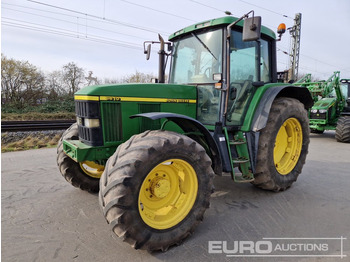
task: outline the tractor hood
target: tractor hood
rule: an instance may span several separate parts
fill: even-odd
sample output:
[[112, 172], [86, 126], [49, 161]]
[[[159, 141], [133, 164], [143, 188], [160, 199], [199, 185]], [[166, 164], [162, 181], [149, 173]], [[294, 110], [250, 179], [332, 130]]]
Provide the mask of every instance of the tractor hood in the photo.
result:
[[336, 101], [336, 98], [324, 98], [316, 102], [312, 108], [315, 109], [327, 109], [331, 107]]
[[157, 102], [181, 102], [196, 103], [197, 97], [197, 90], [195, 86], [186, 85], [164, 84], [136, 84], [116, 84], [106, 85], [88, 86], [75, 93], [75, 99], [93, 100], [96, 101], [102, 100], [123, 101], [138, 101]]

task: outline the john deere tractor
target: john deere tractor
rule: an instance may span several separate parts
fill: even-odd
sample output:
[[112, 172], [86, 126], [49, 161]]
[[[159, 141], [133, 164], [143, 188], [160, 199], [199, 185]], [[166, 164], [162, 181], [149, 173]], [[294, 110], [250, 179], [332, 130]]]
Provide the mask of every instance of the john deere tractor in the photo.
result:
[[335, 130], [335, 137], [338, 142], [350, 143], [350, 91], [349, 93], [350, 85], [350, 80], [346, 79], [340, 79], [340, 72], [337, 71], [325, 81], [311, 82], [311, 74], [306, 75], [295, 84], [297, 84], [308, 88], [313, 98], [315, 103], [311, 109], [309, 115], [311, 132], [321, 134], [326, 130]]
[[[229, 16], [197, 23], [173, 33], [166, 43], [161, 37], [155, 43], [160, 43], [158, 83], [146, 84], [126, 84], [89, 86], [78, 91], [75, 95], [77, 121], [63, 135], [58, 146], [57, 163], [64, 178], [74, 186], [90, 192], [99, 192], [99, 202], [106, 220], [116, 234], [137, 249], [156, 250], [166, 250], [170, 245], [178, 244], [193, 232], [202, 219], [212, 193], [214, 176], [229, 172], [235, 182], [247, 182], [265, 190], [282, 191], [290, 187], [301, 172], [308, 152], [309, 131], [307, 111], [314, 103], [307, 88], [286, 84], [277, 83], [276, 62], [276, 37], [274, 32], [261, 25], [261, 17], [254, 16], [252, 11], [239, 18]], [[167, 57], [171, 58], [168, 84], [164, 84], [165, 62]], [[151, 45], [145, 46], [145, 54], [150, 55]]]

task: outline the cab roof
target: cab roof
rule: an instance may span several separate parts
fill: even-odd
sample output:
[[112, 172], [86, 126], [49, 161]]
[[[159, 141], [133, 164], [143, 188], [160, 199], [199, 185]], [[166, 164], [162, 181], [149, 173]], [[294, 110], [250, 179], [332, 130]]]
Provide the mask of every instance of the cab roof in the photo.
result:
[[[197, 23], [177, 31], [171, 35], [169, 36], [169, 40], [172, 41], [179, 37], [188, 33], [203, 29], [221, 25], [223, 26], [228, 25], [238, 20], [239, 18], [234, 17], [230, 16], [225, 16], [227, 17], [223, 17], [205, 21], [203, 22]], [[268, 36], [274, 38], [272, 39], [276, 39], [276, 36], [274, 32], [270, 29], [264, 26], [262, 26], [261, 31], [261, 33]], [[239, 22], [235, 25], [242, 28], [243, 26], [243, 20]]]

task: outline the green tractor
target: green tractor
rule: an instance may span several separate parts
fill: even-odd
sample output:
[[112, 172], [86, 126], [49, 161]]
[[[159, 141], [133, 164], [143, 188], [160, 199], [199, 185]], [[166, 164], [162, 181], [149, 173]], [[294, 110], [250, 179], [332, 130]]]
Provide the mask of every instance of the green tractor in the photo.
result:
[[328, 80], [325, 81], [311, 82], [311, 74], [306, 75], [295, 84], [300, 85], [308, 88], [313, 98], [315, 103], [311, 109], [309, 115], [311, 132], [321, 134], [326, 130], [335, 130], [335, 137], [338, 142], [350, 143], [350, 80], [346, 79], [340, 79], [340, 72], [336, 71]]
[[[171, 35], [167, 43], [159, 36], [159, 47], [159, 83], [88, 86], [77, 92], [75, 98], [77, 121], [63, 135], [58, 146], [57, 163], [64, 178], [74, 186], [90, 192], [99, 192], [99, 202], [104, 215], [114, 233], [137, 249], [156, 250], [167, 250], [169, 246], [179, 243], [193, 232], [202, 219], [214, 187], [213, 176], [229, 172], [235, 182], [247, 182], [265, 190], [282, 191], [290, 187], [301, 172], [308, 152], [309, 138], [309, 124], [307, 110], [314, 104], [308, 88], [277, 83], [276, 54], [276, 37], [274, 32], [261, 25], [261, 17], [249, 17], [252, 11], [239, 18], [229, 16], [198, 23], [180, 30]], [[167, 56], [172, 57], [168, 83], [164, 84], [165, 66]], [[148, 58], [151, 51], [151, 44], [144, 48]]]

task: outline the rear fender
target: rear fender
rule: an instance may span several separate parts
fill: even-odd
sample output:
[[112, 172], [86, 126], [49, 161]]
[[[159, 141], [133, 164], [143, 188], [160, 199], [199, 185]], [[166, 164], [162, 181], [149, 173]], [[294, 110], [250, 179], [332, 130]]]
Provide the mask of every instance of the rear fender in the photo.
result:
[[190, 117], [183, 115], [171, 113], [153, 112], [155, 113], [146, 113], [134, 115], [129, 118], [133, 118], [142, 117], [154, 120], [165, 118], [173, 122], [179, 126], [184, 132], [190, 134], [189, 137], [190, 137], [200, 144], [206, 149], [208, 154], [212, 161], [212, 167], [214, 171], [217, 175], [221, 175], [222, 171], [222, 165], [220, 153], [217, 144], [208, 129], [204, 126], [198, 121]]
[[309, 91], [306, 87], [301, 87], [290, 85], [281, 85], [283, 86], [272, 87], [266, 90], [260, 101], [258, 106], [254, 114], [251, 126], [251, 131], [246, 134], [252, 166], [255, 167], [257, 162], [258, 145], [259, 139], [260, 131], [266, 126], [272, 104], [275, 99], [279, 97], [289, 97], [294, 98], [298, 100], [303, 103], [306, 110], [312, 107], [314, 102], [311, 95]]
[[291, 85], [281, 85], [283, 86], [272, 87], [266, 90], [260, 101], [258, 106], [254, 114], [254, 115], [251, 127], [251, 131], [257, 132], [264, 128], [266, 125], [271, 107], [274, 100], [279, 97], [289, 97], [294, 98], [298, 100], [304, 104], [305, 109], [311, 108], [313, 104], [313, 100], [311, 95], [309, 91], [306, 87], [299, 87]]

